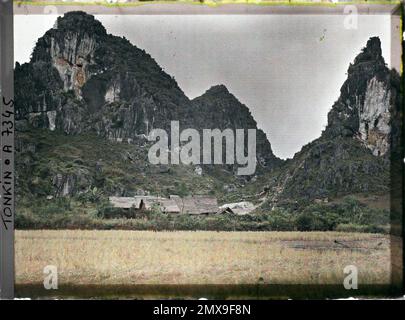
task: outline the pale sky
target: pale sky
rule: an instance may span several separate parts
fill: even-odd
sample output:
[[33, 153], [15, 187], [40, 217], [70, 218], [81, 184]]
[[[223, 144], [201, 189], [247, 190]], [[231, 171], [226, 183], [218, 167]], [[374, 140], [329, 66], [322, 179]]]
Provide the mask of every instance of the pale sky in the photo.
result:
[[[193, 98], [202, 94], [213, 85], [224, 84], [240, 101], [248, 106], [260, 128], [265, 131], [275, 154], [282, 158], [291, 158], [302, 146], [319, 137], [327, 122], [327, 113], [339, 96], [340, 88], [345, 80], [348, 66], [372, 36], [379, 36], [382, 43], [383, 56], [390, 67], [391, 24], [389, 15], [359, 15], [357, 29], [344, 29], [343, 15], [172, 15], [168, 16], [150, 15], [101, 15], [95, 17], [103, 23], [109, 33], [127, 38], [133, 44], [149, 53], [167, 73], [174, 77], [187, 96]], [[56, 16], [46, 15], [15, 15], [15, 60], [21, 63], [28, 61], [36, 40], [55, 24]]]

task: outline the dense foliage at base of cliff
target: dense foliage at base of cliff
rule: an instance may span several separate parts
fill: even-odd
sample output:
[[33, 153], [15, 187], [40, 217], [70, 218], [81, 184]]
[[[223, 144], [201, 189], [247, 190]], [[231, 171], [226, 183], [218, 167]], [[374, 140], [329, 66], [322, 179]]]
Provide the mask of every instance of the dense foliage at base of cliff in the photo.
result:
[[[284, 161], [274, 156], [267, 135], [260, 130], [248, 107], [244, 105], [223, 85], [214, 85], [201, 96], [191, 100], [187, 98], [173, 77], [167, 74], [150, 55], [125, 39], [108, 34], [100, 22], [84, 12], [71, 12], [57, 19], [56, 25], [38, 40], [29, 63], [16, 65], [15, 74], [17, 173], [17, 228], [99, 228], [241, 230], [329, 230], [380, 231], [388, 229], [390, 213], [399, 226], [399, 208], [394, 209], [387, 197], [393, 190], [393, 179], [402, 168], [402, 145], [400, 141], [402, 125], [400, 75], [394, 70], [389, 70], [382, 56], [380, 39], [372, 37], [350, 66], [340, 96], [330, 110], [326, 128], [319, 138], [309, 143], [291, 159]], [[151, 144], [146, 138], [153, 128], [169, 129], [172, 120], [180, 121], [180, 128], [209, 129], [257, 129], [257, 171], [253, 176], [239, 176], [235, 174], [238, 165], [151, 165], [146, 155]], [[127, 219], [107, 205], [108, 196], [130, 196], [147, 194], [166, 196], [173, 194], [183, 196], [201, 194], [216, 196], [220, 203], [250, 201], [258, 207], [250, 216], [172, 217], [157, 213], [138, 219]], [[117, 220], [105, 214], [106, 210], [117, 214]]]

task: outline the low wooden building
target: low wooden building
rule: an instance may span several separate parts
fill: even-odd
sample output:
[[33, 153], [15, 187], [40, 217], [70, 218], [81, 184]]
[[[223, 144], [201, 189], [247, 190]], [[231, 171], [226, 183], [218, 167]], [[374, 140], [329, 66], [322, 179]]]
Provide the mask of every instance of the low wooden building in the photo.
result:
[[109, 197], [110, 203], [114, 206], [112, 207], [128, 210], [132, 208], [136, 210], [151, 210], [155, 207], [159, 208], [163, 213], [174, 214], [204, 215], [214, 214], [218, 213], [219, 209], [218, 203], [216, 197], [204, 196], [194, 196], [182, 198], [176, 195], [172, 195], [168, 198], [149, 196], [119, 197]]
[[175, 201], [171, 199], [163, 198], [159, 198], [157, 199], [145, 199], [144, 201], [145, 205], [144, 209], [147, 210], [151, 210], [155, 206], [159, 208], [163, 213], [167, 213], [178, 214], [180, 213], [180, 210]]
[[125, 209], [136, 208], [136, 209], [139, 208], [139, 204], [138, 200], [133, 197], [109, 197], [109, 200], [113, 207]]
[[218, 203], [216, 197], [202, 196], [194, 196], [182, 198], [178, 196], [170, 196], [171, 199], [175, 200], [182, 214], [199, 215], [203, 214], [205, 215], [212, 214], [216, 214], [218, 211]]
[[180, 210], [176, 203], [173, 199], [169, 199], [161, 197], [149, 196], [135, 196], [133, 197], [109, 197], [109, 201], [115, 208], [128, 209], [134, 208], [136, 210], [152, 210], [154, 206], [158, 207], [162, 212], [167, 213], [180, 213]]

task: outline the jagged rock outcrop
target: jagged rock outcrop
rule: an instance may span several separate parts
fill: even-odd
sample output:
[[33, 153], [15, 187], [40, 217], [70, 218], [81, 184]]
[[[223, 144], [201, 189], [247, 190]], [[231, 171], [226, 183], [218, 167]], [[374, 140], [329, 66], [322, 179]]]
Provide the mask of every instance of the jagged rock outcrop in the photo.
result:
[[306, 201], [317, 198], [324, 198], [356, 193], [386, 193], [390, 191], [390, 161], [393, 153], [398, 151], [399, 145], [401, 121], [400, 80], [398, 73], [394, 70], [388, 69], [381, 54], [380, 38], [374, 37], [368, 41], [366, 46], [349, 67], [347, 79], [341, 88], [340, 96], [333, 106], [328, 115], [328, 124], [321, 137], [308, 144], [290, 160], [286, 164], [283, 171], [272, 184], [272, 188], [265, 205], [270, 207], [302, 199]]
[[[257, 163], [265, 168], [268, 163], [278, 166], [283, 162], [273, 154], [270, 143], [267, 138], [265, 133], [261, 130], [257, 128], [257, 123], [254, 119], [249, 109], [244, 105], [232, 94], [228, 90], [224, 85], [216, 85], [207, 90], [203, 95], [192, 100], [192, 108], [190, 108], [190, 118], [193, 114], [198, 128], [218, 128], [222, 130], [230, 128], [257, 129], [256, 134], [256, 151]], [[247, 130], [245, 130], [245, 153], [247, 153]]]
[[[154, 170], [148, 164], [144, 147], [147, 135], [155, 128], [170, 130], [171, 121], [179, 121], [181, 130], [185, 128], [204, 129], [257, 129], [257, 125], [248, 108], [222, 85], [215, 85], [202, 95], [190, 101], [170, 75], [166, 74], [151, 56], [125, 39], [108, 34], [103, 26], [93, 16], [80, 12], [70, 12], [59, 18], [54, 27], [38, 40], [30, 62], [22, 65], [17, 64], [15, 71], [15, 97], [18, 158], [17, 188], [26, 194], [39, 195], [71, 196], [79, 194], [94, 186], [110, 194], [125, 195], [144, 180], [147, 173], [171, 176], [169, 180], [161, 180], [174, 185], [166, 189], [185, 191], [183, 181], [177, 180], [176, 171], [168, 167], [161, 173], [161, 168]], [[321, 137], [305, 146], [290, 160], [284, 163], [273, 154], [270, 143], [263, 131], [257, 130], [257, 149], [258, 175], [269, 177], [266, 189], [267, 203], [276, 206], [284, 201], [330, 197], [358, 192], [385, 193], [389, 189], [390, 157], [400, 146], [400, 82], [398, 72], [388, 69], [381, 54], [380, 40], [374, 37], [369, 40], [366, 46], [349, 67], [346, 80], [342, 87], [340, 96], [329, 112], [327, 126]], [[114, 172], [114, 159], [104, 160], [103, 145], [95, 146], [93, 152], [99, 157], [86, 164], [76, 157], [66, 164], [66, 158], [71, 158], [70, 149], [66, 151], [60, 133], [70, 136], [97, 137], [106, 140], [134, 145], [136, 152], [120, 151], [117, 156], [124, 162], [128, 161], [132, 167], [125, 166]], [[204, 179], [207, 171], [211, 175], [202, 190], [215, 185], [218, 190], [222, 188], [215, 184], [219, 172], [201, 165], [190, 170], [191, 179]], [[57, 134], [63, 146], [56, 150], [33, 139], [32, 129]], [[244, 186], [246, 181], [226, 177], [226, 186]], [[133, 170], [134, 162], [139, 173], [134, 179], [125, 179], [125, 170]], [[52, 164], [46, 165], [36, 156], [39, 151], [42, 157], [53, 156]], [[107, 170], [94, 169], [101, 157]], [[235, 167], [224, 165], [222, 171], [235, 172]], [[76, 141], [80, 153], [87, 147]], [[236, 187], [224, 188], [233, 193]]]
[[[35, 127], [63, 130], [66, 134], [77, 134], [88, 131], [92, 131], [111, 140], [125, 141], [147, 136], [152, 129], [157, 128], [170, 129], [170, 120], [179, 120], [182, 127], [191, 127], [196, 129], [211, 128], [257, 128], [257, 124], [246, 106], [242, 105], [224, 86], [215, 86], [202, 96], [190, 102], [178, 86], [174, 79], [165, 73], [157, 63], [144, 51], [134, 46], [125, 39], [107, 34], [105, 29], [93, 16], [80, 12], [72, 12], [59, 17], [54, 27], [38, 40], [30, 63], [16, 66], [16, 88], [17, 122], [24, 121]], [[277, 160], [272, 153], [269, 142], [263, 132], [259, 129], [258, 138], [261, 150], [261, 164], [266, 165]]]
[[338, 100], [334, 105], [328, 115], [328, 125], [325, 131], [324, 135], [330, 139], [337, 136], [355, 136], [367, 146], [375, 156], [382, 156], [388, 154], [390, 150], [391, 138], [391, 120], [394, 113], [399, 112], [399, 75], [394, 71], [388, 69], [382, 56], [381, 49], [381, 43], [379, 37], [374, 37], [369, 39], [366, 46], [360, 54], [355, 58], [354, 63], [349, 66], [347, 79], [341, 88], [341, 94]]
[[[18, 106], [17, 121], [26, 120], [35, 127], [44, 127], [63, 130], [68, 134], [76, 134], [92, 130], [107, 138], [124, 140], [140, 134], [146, 134], [156, 127], [168, 128], [167, 121], [182, 116], [189, 102], [174, 80], [164, 72], [148, 54], [132, 45], [125, 39], [106, 34], [104, 27], [93, 16], [80, 12], [70, 12], [63, 17], [59, 17], [55, 26], [39, 39], [33, 52], [31, 62], [22, 66], [16, 65], [16, 102]], [[29, 92], [23, 87], [30, 84]], [[57, 113], [48, 113], [53, 110]]]
[[[240, 129], [256, 129], [257, 125], [246, 106], [242, 105], [224, 86], [215, 86], [199, 98], [190, 101], [179, 87], [174, 78], [164, 72], [152, 57], [144, 51], [131, 44], [128, 40], [108, 34], [102, 24], [92, 16], [82, 12], [70, 12], [58, 18], [55, 26], [44, 34], [37, 42], [30, 62], [22, 65], [16, 63], [15, 76], [16, 126], [19, 132], [28, 132], [26, 140], [31, 129], [45, 129], [51, 132], [78, 135], [94, 134], [110, 141], [143, 146], [149, 133], [155, 128], [166, 129], [169, 133], [171, 121], [180, 121], [180, 130], [190, 127], [198, 130], [219, 128]], [[34, 185], [47, 182], [46, 192], [59, 196], [73, 195], [81, 192], [84, 187], [77, 184], [95, 184], [93, 169], [88, 167], [83, 171], [62, 169], [63, 166], [54, 165], [57, 169], [46, 172]], [[257, 140], [257, 159], [264, 171], [279, 166], [282, 161], [273, 155], [270, 144], [262, 131], [258, 129]], [[29, 183], [23, 183], [25, 191], [35, 193], [38, 188], [31, 188]], [[25, 170], [33, 170], [34, 161]], [[228, 172], [233, 172], [233, 168], [223, 166]], [[17, 140], [21, 138], [17, 133]]]

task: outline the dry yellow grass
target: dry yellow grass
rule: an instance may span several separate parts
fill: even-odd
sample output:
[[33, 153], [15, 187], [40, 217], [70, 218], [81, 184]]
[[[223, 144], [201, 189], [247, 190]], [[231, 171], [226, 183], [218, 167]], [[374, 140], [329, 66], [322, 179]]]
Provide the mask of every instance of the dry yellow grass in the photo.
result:
[[357, 265], [359, 272], [359, 283], [370, 284], [390, 284], [390, 241], [388, 236], [381, 235], [322, 232], [303, 233], [295, 232], [163, 232], [137, 231], [115, 231], [47, 230], [45, 231], [16, 231], [16, 284], [40, 283], [44, 280], [43, 269], [46, 265], [55, 265], [58, 269], [60, 284], [207, 284], [251, 284], [255, 283], [310, 284], [341, 284], [344, 277], [343, 269], [347, 265]]

